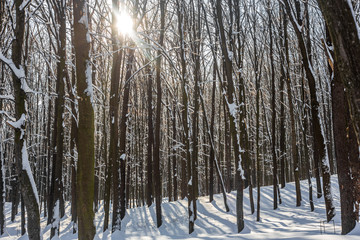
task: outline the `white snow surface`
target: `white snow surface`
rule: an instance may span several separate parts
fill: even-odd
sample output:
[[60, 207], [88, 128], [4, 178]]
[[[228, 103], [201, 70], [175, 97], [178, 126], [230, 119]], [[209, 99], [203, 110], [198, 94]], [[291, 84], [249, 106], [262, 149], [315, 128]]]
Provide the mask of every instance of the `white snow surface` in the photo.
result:
[[[195, 223], [195, 231], [189, 236], [188, 231], [188, 205], [187, 200], [181, 200], [174, 202], [168, 202], [167, 197], [162, 200], [162, 213], [163, 223], [160, 228], [156, 228], [156, 214], [155, 203], [150, 207], [141, 207], [128, 209], [122, 223], [122, 230], [112, 234], [109, 230], [103, 232], [103, 226], [104, 214], [102, 201], [95, 217], [96, 235], [94, 239], [112, 239], [116, 240], [127, 239], [136, 240], [140, 239], [149, 240], [185, 239], [198, 240], [231, 239], [289, 239], [348, 240], [360, 239], [360, 224], [358, 223], [355, 229], [350, 234], [345, 236], [341, 235], [339, 192], [337, 179], [336, 175], [331, 177], [332, 189], [336, 209], [335, 224], [335, 235], [333, 223], [325, 224], [325, 234], [320, 234], [320, 221], [326, 220], [324, 202], [323, 198], [318, 199], [314, 195], [315, 211], [311, 213], [308, 198], [308, 187], [307, 180], [301, 182], [301, 186], [303, 199], [301, 207], [295, 207], [296, 197], [294, 183], [288, 183], [285, 189], [281, 189], [282, 203], [277, 210], [273, 210], [273, 186], [261, 187], [261, 222], [256, 222], [256, 212], [251, 216], [249, 201], [248, 189], [244, 189], [244, 208], [245, 228], [241, 233], [237, 233], [236, 220], [236, 192], [234, 191], [227, 195], [230, 212], [225, 211], [221, 194], [214, 195], [214, 201], [210, 204], [208, 196], [199, 198], [197, 205], [198, 214]], [[5, 233], [0, 239], [7, 240], [20, 239], [24, 240], [28, 239], [27, 234], [20, 238], [20, 210], [13, 224], [10, 220], [11, 212], [11, 204], [7, 202], [5, 206], [6, 222], [6, 228]], [[60, 234], [59, 238], [63, 240], [77, 239], [78, 235], [72, 233], [71, 210], [70, 203], [66, 202], [66, 215], [61, 219]], [[41, 212], [41, 225], [44, 239], [49, 239], [50, 233], [50, 225], [46, 227], [46, 220]], [[253, 194], [256, 196], [256, 187]], [[108, 227], [111, 229], [111, 220]], [[255, 202], [256, 206], [256, 197], [254, 197]]]

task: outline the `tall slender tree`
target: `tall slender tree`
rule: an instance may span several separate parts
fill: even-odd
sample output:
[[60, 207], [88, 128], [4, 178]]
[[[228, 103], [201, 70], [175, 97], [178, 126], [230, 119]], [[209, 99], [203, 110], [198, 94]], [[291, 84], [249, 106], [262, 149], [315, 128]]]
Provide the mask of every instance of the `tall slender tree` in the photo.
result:
[[18, 177], [20, 181], [21, 195], [27, 211], [28, 223], [27, 228], [29, 239], [40, 239], [40, 223], [39, 200], [38, 194], [34, 179], [31, 171], [27, 146], [26, 135], [26, 130], [27, 110], [25, 102], [26, 100], [26, 93], [31, 92], [26, 82], [26, 76], [23, 65], [23, 50], [25, 26], [25, 12], [28, 5], [24, 5], [22, 0], [17, 0], [13, 2], [15, 7], [14, 38], [12, 45], [12, 59], [7, 59], [0, 51], [0, 60], [7, 65], [12, 71], [12, 75], [14, 91], [15, 109], [15, 114], [16, 122], [8, 122], [9, 125], [14, 128], [15, 132], [14, 144], [15, 148], [15, 157]]
[[120, 218], [119, 181], [119, 151], [117, 150], [118, 144], [119, 112], [119, 96], [120, 70], [122, 55], [123, 51], [120, 48], [120, 42], [117, 28], [118, 20], [119, 0], [114, 0], [112, 3], [112, 22], [111, 31], [113, 54], [113, 59], [111, 73], [110, 98], [109, 109], [110, 133], [109, 156], [106, 168], [106, 172], [104, 208], [105, 212], [104, 223], [104, 232], [108, 227], [109, 209], [110, 205], [111, 181], [113, 188], [113, 200], [112, 231], [115, 231], [119, 227], [121, 227], [120, 222]]
[[89, 22], [88, 3], [84, 0], [73, 0], [74, 27], [74, 45], [76, 56], [76, 70], [78, 97], [79, 120], [78, 121], [78, 152], [77, 185], [76, 189], [78, 222], [78, 235], [79, 239], [93, 239], [95, 234], [93, 202], [94, 192], [94, 105], [92, 81], [92, 69], [90, 57], [90, 43]]
[[216, 24], [218, 30], [220, 41], [221, 50], [224, 57], [223, 59], [225, 67], [226, 79], [227, 86], [226, 90], [226, 96], [224, 96], [226, 101], [226, 105], [230, 122], [230, 131], [232, 139], [234, 155], [235, 157], [235, 166], [236, 170], [235, 179], [237, 193], [236, 200], [237, 226], [238, 233], [244, 229], [243, 202], [243, 181], [244, 173], [242, 167], [242, 160], [244, 156], [244, 151], [240, 148], [238, 140], [239, 138], [238, 134], [236, 118], [237, 112], [237, 108], [235, 100], [235, 90], [234, 83], [232, 75], [233, 70], [232, 63], [232, 55], [231, 55], [226, 42], [225, 30], [224, 28], [221, 1], [217, 0], [216, 5], [213, 3], [214, 12]]
[[[156, 61], [156, 87], [157, 91], [156, 114], [155, 128], [154, 141], [154, 151], [153, 155], [154, 161], [154, 183], [155, 193], [156, 213], [157, 227], [159, 228], [162, 224], [161, 204], [162, 198], [162, 191], [160, 171], [160, 144], [161, 110], [162, 91], [161, 84], [161, 55], [162, 53], [160, 49], [157, 52], [158, 58]], [[160, 0], [160, 13], [161, 17], [160, 23], [160, 27], [159, 46], [163, 47], [164, 43], [165, 29], [165, 14], [166, 4], [165, 0]]]
[[56, 19], [59, 26], [57, 46], [59, 60], [57, 64], [57, 83], [56, 87], [57, 97], [55, 101], [55, 127], [54, 136], [55, 140], [54, 142], [55, 146], [53, 154], [53, 166], [50, 196], [51, 201], [50, 202], [49, 217], [51, 217], [51, 238], [59, 235], [60, 227], [60, 203], [62, 196], [63, 185], [62, 178], [64, 142], [64, 131], [63, 127], [64, 123], [65, 92], [66, 74], [67, 76], [65, 63], [66, 59], [66, 6], [64, 1], [55, 1], [52, 3], [54, 7]]

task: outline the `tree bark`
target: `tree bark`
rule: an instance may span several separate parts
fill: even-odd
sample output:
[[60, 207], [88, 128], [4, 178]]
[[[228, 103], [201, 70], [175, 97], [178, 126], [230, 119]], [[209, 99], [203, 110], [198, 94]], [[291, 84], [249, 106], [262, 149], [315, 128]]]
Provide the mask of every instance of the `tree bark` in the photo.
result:
[[272, 128], [271, 126], [272, 132], [271, 138], [272, 140], [272, 148], [273, 172], [273, 209], [277, 209], [278, 205], [277, 192], [277, 185], [278, 187], [277, 178], [277, 167], [276, 144], [276, 109], [275, 100], [276, 96], [275, 83], [275, 71], [274, 66], [273, 43], [272, 20], [271, 14], [272, 12], [271, 5], [270, 1], [267, 1], [268, 24], [269, 29], [270, 47], [269, 54], [270, 54], [271, 76], [271, 92], [272, 96], [271, 100], [272, 112], [272, 118], [271, 122]]
[[153, 91], [152, 87], [153, 79], [152, 72], [150, 68], [150, 66], [148, 66], [146, 70], [147, 72], [148, 83], [147, 100], [148, 119], [147, 123], [148, 127], [148, 133], [147, 154], [147, 187], [146, 192], [147, 200], [147, 206], [150, 207], [153, 202], [153, 168], [152, 153], [154, 141], [153, 126], [153, 116], [152, 91]]
[[[125, 217], [126, 205], [126, 188], [125, 184], [126, 178], [126, 167], [127, 163], [126, 150], [126, 141], [127, 121], [129, 113], [128, 113], [131, 82], [132, 81], [131, 77], [134, 60], [135, 49], [130, 49], [127, 56], [126, 69], [125, 80], [123, 94], [122, 108], [120, 124], [119, 150], [120, 158], [120, 213], [121, 221]], [[121, 228], [121, 222], [115, 222], [119, 225], [117, 229], [120, 230]], [[115, 225], [114, 218], [114, 212], [113, 215], [113, 232], [114, 230], [114, 223]]]
[[[341, 81], [346, 90], [345, 96], [346, 96], [349, 114], [345, 115], [342, 115], [342, 118], [350, 116], [353, 131], [350, 130], [349, 141], [353, 138], [357, 140], [357, 145], [360, 146], [360, 71], [359, 66], [360, 56], [360, 39], [358, 27], [358, 23], [355, 19], [353, 7], [351, 1], [339, 0], [330, 1], [318, 0], [318, 2], [326, 22], [333, 43], [334, 51], [334, 59], [335, 79]], [[360, 203], [360, 163], [353, 154], [349, 159], [350, 171], [355, 179], [353, 192], [355, 202]], [[343, 226], [343, 233], [346, 233], [353, 226], [347, 222], [347, 226]], [[334, 123], [334, 131], [341, 127], [344, 131], [344, 125]], [[339, 172], [339, 182], [341, 186], [343, 181], [346, 183], [344, 176], [340, 176]], [[342, 158], [344, 156], [338, 156], [339, 146], [335, 145], [337, 157]], [[333, 110], [333, 117], [335, 121], [335, 110]], [[347, 174], [345, 172], [339, 171], [343, 174]], [[359, 208], [357, 203], [357, 213]], [[355, 150], [357, 148], [353, 145], [352, 145]]]
[[334, 53], [335, 61], [338, 65], [336, 69], [340, 72], [338, 75], [347, 90], [346, 96], [349, 107], [352, 123], [358, 144], [360, 145], [359, 129], [360, 125], [360, 72], [358, 65], [360, 58], [360, 39], [358, 29], [358, 24], [354, 18], [353, 11], [353, 7], [349, 1], [343, 0], [335, 0], [330, 2], [323, 0], [318, 0], [319, 5], [328, 27], [334, 47]]
[[78, 236], [80, 240], [93, 239], [95, 235], [93, 203], [94, 193], [94, 114], [91, 72], [90, 51], [89, 20], [88, 6], [85, 0], [74, 0], [73, 4], [74, 20], [74, 44], [76, 56], [76, 71], [77, 81], [79, 118], [78, 123], [78, 159], [77, 182], [77, 195], [78, 229]]
[[58, 50], [57, 54], [59, 58], [57, 65], [57, 83], [56, 87], [57, 97], [55, 101], [55, 127], [56, 129], [54, 133], [55, 139], [55, 145], [53, 156], [53, 170], [51, 191], [52, 201], [50, 204], [52, 207], [52, 214], [48, 214], [51, 216], [51, 231], [50, 238], [52, 238], [56, 235], [59, 236], [60, 228], [60, 201], [62, 197], [62, 191], [63, 187], [62, 178], [63, 158], [64, 144], [64, 115], [65, 93], [66, 71], [66, 67], [65, 63], [66, 59], [66, 9], [65, 2], [58, 2], [55, 9], [58, 22], [60, 26], [58, 34], [59, 35], [58, 44]]
[[112, 232], [116, 230], [116, 227], [121, 226], [117, 222], [117, 218], [119, 215], [119, 196], [119, 153], [118, 149], [119, 113], [118, 115], [119, 107], [119, 94], [120, 72], [121, 60], [123, 51], [120, 50], [118, 36], [116, 15], [118, 11], [119, 5], [118, 0], [112, 2], [112, 29], [111, 38], [112, 36], [113, 60], [111, 72], [110, 97], [109, 110], [110, 132], [109, 155], [108, 161], [106, 167], [105, 192], [104, 201], [104, 209], [105, 213], [104, 220], [104, 231], [108, 230], [109, 213], [110, 203], [111, 183], [112, 181], [113, 193], [113, 205], [112, 228]]
[[[157, 51], [158, 58], [156, 62], [156, 79], [157, 95], [156, 114], [154, 144], [154, 150], [153, 154], [154, 164], [154, 181], [155, 195], [156, 211], [156, 215], [157, 227], [159, 228], [162, 224], [161, 204], [162, 198], [162, 187], [160, 171], [160, 147], [161, 115], [161, 100], [162, 96], [161, 81], [161, 50]], [[164, 44], [165, 20], [165, 7], [166, 3], [165, 0], [160, 0], [160, 12], [161, 18], [160, 29], [159, 44], [162, 47]]]
[[[29, 162], [27, 149], [25, 129], [26, 131], [26, 107], [25, 102], [26, 98], [26, 94], [23, 88], [23, 85], [26, 80], [24, 76], [19, 76], [13, 72], [13, 82], [15, 101], [15, 117], [21, 124], [21, 126], [15, 128], [15, 136], [14, 140], [15, 152], [15, 156], [17, 168], [17, 172], [19, 177], [20, 183], [21, 194], [23, 198], [27, 212], [27, 227], [28, 235], [30, 240], [40, 239], [40, 223], [39, 200], [36, 187], [34, 181]], [[16, 11], [16, 15], [15, 36], [12, 47], [12, 60], [18, 70], [20, 68], [22, 61], [24, 37], [25, 21], [25, 9], [20, 7], [23, 2], [22, 0], [16, 0], [14, 3]]]

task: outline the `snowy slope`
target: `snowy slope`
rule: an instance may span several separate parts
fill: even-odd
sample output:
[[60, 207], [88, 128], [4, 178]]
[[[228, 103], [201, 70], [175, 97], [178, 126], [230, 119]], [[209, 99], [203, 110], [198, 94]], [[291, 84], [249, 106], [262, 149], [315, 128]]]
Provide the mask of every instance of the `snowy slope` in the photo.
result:
[[[320, 235], [320, 222], [326, 219], [323, 198], [315, 199], [315, 211], [311, 213], [308, 202], [307, 181], [302, 181], [301, 185], [303, 201], [301, 207], [295, 207], [295, 189], [293, 183], [289, 183], [285, 189], [281, 189], [281, 197], [283, 201], [278, 210], [272, 210], [272, 187], [261, 187], [261, 222], [256, 222], [256, 213], [251, 216], [247, 188], [245, 191], [245, 222], [246, 226], [242, 233], [236, 234], [236, 217], [235, 210], [236, 192], [228, 194], [230, 213], [225, 213], [221, 194], [214, 196], [215, 201], [209, 204], [208, 197], [200, 197], [198, 201], [198, 218], [195, 223], [195, 233], [188, 235], [187, 201], [183, 200], [169, 203], [165, 198], [162, 205], [163, 224], [158, 230], [156, 226], [155, 206], [129, 209], [122, 223], [122, 231], [112, 234], [108, 231], [102, 232], [104, 215], [102, 204], [95, 220], [97, 232], [96, 239], [142, 239], [147, 240], [154, 239], [158, 240], [173, 239], [267, 239], [360, 239], [360, 224], [350, 235], [344, 236], [340, 235], [341, 229], [338, 185], [336, 176], [332, 176], [332, 190], [337, 213], [335, 219], [335, 235], [333, 224], [325, 224], [327, 235]], [[10, 204], [6, 204], [7, 225], [6, 232], [1, 238], [5, 240], [16, 239], [20, 238], [20, 215], [17, 216], [15, 224], [10, 222]], [[66, 240], [77, 239], [77, 235], [72, 233], [72, 225], [70, 221], [70, 204], [66, 208], [67, 215], [61, 221], [60, 238]], [[42, 219], [42, 227], [44, 239], [48, 239], [50, 234], [50, 227], [46, 225], [46, 220]], [[26, 235], [20, 239], [28, 239]], [[253, 195], [256, 196], [256, 188]]]

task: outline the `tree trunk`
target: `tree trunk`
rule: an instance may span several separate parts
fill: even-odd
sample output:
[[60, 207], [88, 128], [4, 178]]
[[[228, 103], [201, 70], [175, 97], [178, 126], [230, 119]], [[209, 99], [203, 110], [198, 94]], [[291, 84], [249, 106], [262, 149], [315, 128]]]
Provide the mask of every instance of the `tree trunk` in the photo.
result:
[[[5, 195], [6, 191], [5, 190], [5, 174], [4, 159], [4, 155], [2, 147], [3, 143], [3, 134], [1, 129], [0, 132], [0, 237], [3, 233], [4, 235], [5, 225]], [[0, 111], [2, 108], [2, 103], [0, 99]], [[2, 119], [0, 116], [0, 124], [2, 124]], [[1, 22], [1, 18], [0, 20]]]
[[59, 2], [56, 6], [58, 23], [60, 26], [59, 30], [58, 51], [57, 56], [58, 54], [59, 60], [57, 63], [57, 83], [56, 87], [57, 97], [55, 101], [55, 127], [56, 129], [54, 133], [56, 147], [54, 148], [53, 159], [52, 191], [52, 195], [53, 200], [51, 204], [52, 208], [51, 220], [51, 233], [50, 238], [52, 238], [56, 235], [59, 236], [60, 228], [60, 201], [62, 197], [62, 188], [63, 190], [62, 181], [63, 155], [64, 147], [64, 117], [65, 91], [66, 67], [65, 63], [66, 59], [66, 18], [64, 2]]
[[[78, 138], [77, 136], [78, 132], [78, 127], [77, 122], [78, 118], [77, 113], [78, 112], [77, 107], [75, 103], [76, 99], [75, 84], [76, 86], [76, 72], [75, 63], [76, 61], [74, 57], [72, 59], [73, 68], [72, 66], [71, 79], [67, 77], [68, 91], [70, 96], [71, 102], [71, 110], [72, 114], [71, 119], [70, 142], [71, 167], [71, 213], [73, 225], [73, 233], [77, 233], [77, 216], [76, 193], [76, 176], [78, 156], [77, 154]], [[74, 45], [74, 34], [72, 30], [72, 45]], [[72, 52], [73, 56], [75, 56], [74, 48], [72, 48]]]
[[284, 26], [287, 25], [286, 14], [285, 16], [283, 4], [280, 4], [280, 25], [279, 29], [280, 47], [280, 62], [281, 66], [280, 70], [281, 74], [280, 79], [280, 102], [281, 106], [280, 113], [280, 180], [281, 188], [285, 188], [286, 183], [285, 178], [285, 170], [286, 150], [286, 140], [285, 115], [284, 92], [284, 87], [286, 79], [285, 66], [286, 68], [285, 57], [285, 51], [284, 32], [288, 28]]
[[[179, 33], [181, 47], [180, 48], [181, 75], [181, 83], [182, 103], [183, 107], [181, 117], [182, 115], [183, 135], [183, 143], [185, 147], [184, 158], [181, 162], [182, 175], [181, 179], [181, 198], [184, 199], [188, 192], [188, 183], [190, 174], [188, 166], [190, 159], [190, 145], [189, 141], [188, 108], [188, 88], [186, 76], [186, 70], [185, 47], [185, 41], [184, 37], [185, 31], [184, 26], [185, 28], [184, 13], [185, 11], [184, 6], [184, 2], [177, 0], [178, 29]], [[188, 197], [188, 201], [190, 201], [189, 196]]]
[[[23, 198], [27, 212], [28, 223], [27, 225], [28, 235], [30, 240], [36, 239], [40, 239], [40, 222], [39, 199], [33, 176], [31, 172], [28, 156], [25, 131], [26, 129], [26, 107], [25, 102], [26, 98], [26, 94], [24, 90], [23, 85], [26, 80], [25, 72], [23, 70], [21, 74], [13, 72], [13, 82], [15, 101], [15, 117], [20, 125], [16, 127], [12, 125], [15, 129], [15, 136], [14, 140], [15, 152], [15, 158], [17, 167], [17, 171], [20, 182], [21, 194]], [[16, 17], [15, 36], [12, 47], [12, 60], [16, 68], [20, 69], [22, 61], [25, 23], [25, 9], [20, 7], [23, 2], [22, 0], [16, 0], [14, 3], [16, 11]]]
[[94, 239], [95, 233], [93, 203], [94, 193], [94, 110], [93, 105], [94, 103], [92, 87], [90, 53], [89, 18], [88, 7], [86, 1], [82, 0], [74, 0], [73, 4], [74, 20], [74, 44], [76, 56], [76, 70], [78, 97], [78, 109], [79, 113], [78, 128], [78, 152], [77, 189], [77, 200], [78, 226], [79, 231], [78, 236], [80, 240], [87, 239]]
[[[350, 130], [349, 141], [352, 141], [352, 138], [356, 139], [358, 147], [360, 144], [360, 70], [358, 66], [360, 59], [360, 40], [358, 26], [354, 14], [354, 10], [351, 1], [339, 0], [330, 1], [318, 0], [318, 2], [326, 22], [333, 44], [334, 49], [335, 79], [339, 78], [346, 90], [345, 96], [346, 96], [349, 113], [348, 115], [341, 115], [344, 117], [350, 117], [353, 131]], [[350, 152], [351, 156], [349, 159], [350, 171], [353, 175], [354, 181], [354, 199], [357, 204], [357, 208], [356, 212], [358, 212], [360, 199], [360, 163]], [[344, 226], [343, 233], [345, 233], [352, 227], [350, 223], [348, 228]], [[341, 126], [334, 124], [334, 130]], [[339, 182], [341, 185], [340, 178], [343, 180], [339, 173]], [[335, 143], [335, 149], [339, 148]], [[355, 152], [356, 147], [352, 145]], [[334, 109], [332, 113], [336, 113]], [[344, 125], [341, 125], [344, 130]], [[333, 118], [335, 119], [335, 114]], [[349, 185], [344, 185], [349, 187]]]
[[173, 107], [172, 121], [172, 125], [173, 137], [172, 135], [173, 141], [172, 159], [173, 185], [173, 200], [176, 201], [177, 201], [178, 197], [178, 193], [177, 179], [178, 170], [177, 172], [177, 160], [176, 153], [177, 155], [177, 150], [175, 147], [177, 142], [176, 139], [177, 134], [176, 123], [176, 101], [174, 98]]
[[148, 133], [147, 154], [147, 187], [146, 192], [147, 206], [150, 207], [153, 202], [153, 168], [152, 153], [154, 141], [153, 126], [153, 117], [152, 90], [153, 92], [152, 85], [153, 79], [152, 72], [150, 68], [150, 66], [148, 66], [146, 70], [147, 71], [148, 85], [148, 89], [147, 94], [148, 96], [147, 101], [148, 119], [147, 123], [148, 127]]
[[226, 104], [228, 112], [230, 123], [230, 129], [233, 145], [235, 159], [235, 163], [236, 171], [235, 178], [237, 194], [236, 199], [237, 226], [238, 233], [242, 231], [244, 227], [243, 206], [243, 177], [242, 160], [244, 156], [244, 151], [240, 148], [238, 140], [239, 139], [237, 126], [236, 121], [237, 110], [234, 96], [235, 89], [233, 80], [232, 75], [233, 70], [232, 65], [232, 58], [229, 54], [227, 46], [224, 27], [223, 23], [221, 1], [217, 0], [216, 3], [216, 7], [213, 5], [218, 32], [220, 36], [221, 44], [220, 44], [223, 56], [224, 64], [226, 75], [226, 80], [227, 86], [225, 99], [227, 100]]
[[278, 205], [277, 192], [277, 185], [278, 187], [277, 178], [277, 167], [276, 144], [276, 109], [275, 100], [276, 96], [275, 83], [275, 71], [274, 66], [273, 43], [272, 20], [271, 14], [272, 12], [270, 1], [267, 1], [267, 6], [268, 20], [270, 45], [270, 50], [269, 54], [270, 54], [271, 76], [271, 92], [272, 96], [271, 100], [272, 112], [272, 118], [271, 122], [272, 128], [271, 126], [272, 132], [271, 138], [272, 140], [272, 149], [273, 171], [273, 209], [277, 209]]
[[[124, 85], [122, 107], [122, 111], [121, 115], [120, 126], [119, 149], [118, 149], [120, 156], [120, 216], [122, 220], [125, 216], [126, 206], [126, 188], [125, 184], [126, 178], [125, 178], [127, 160], [126, 153], [126, 139], [127, 123], [128, 115], [129, 100], [131, 81], [132, 70], [134, 62], [134, 58], [135, 50], [131, 48], [128, 53], [126, 67], [125, 81]], [[120, 230], [121, 228], [121, 222], [115, 222], [119, 225], [117, 229]], [[113, 232], [115, 226], [113, 221]], [[114, 221], [114, 212], [113, 214], [113, 219]]]
[[[157, 95], [156, 114], [154, 144], [154, 151], [153, 155], [154, 163], [154, 183], [155, 193], [156, 213], [157, 227], [159, 228], [162, 224], [161, 204], [162, 198], [162, 187], [160, 171], [160, 147], [161, 115], [161, 99], [162, 95], [161, 82], [161, 50], [157, 51], [158, 58], [156, 61], [156, 79]], [[165, 0], [160, 0], [160, 12], [161, 18], [159, 44], [162, 47], [164, 43], [165, 21], [165, 7], [166, 3]]]
[[119, 197], [119, 158], [118, 143], [119, 113], [118, 115], [119, 107], [119, 95], [120, 69], [123, 50], [120, 50], [118, 36], [116, 17], [119, 6], [118, 0], [112, 1], [112, 30], [111, 34], [112, 40], [112, 47], [114, 52], [111, 73], [110, 98], [109, 109], [110, 133], [109, 156], [106, 168], [105, 190], [104, 203], [104, 209], [105, 213], [104, 222], [104, 232], [108, 227], [109, 213], [110, 203], [111, 183], [112, 181], [113, 193], [113, 199], [112, 232], [117, 231], [117, 227], [121, 227], [119, 214], [120, 209], [119, 204], [120, 202]]
[[[215, 116], [215, 109], [216, 83], [216, 66], [217, 66], [215, 62], [217, 60], [214, 60], [213, 71], [213, 79], [211, 107], [211, 114], [210, 133], [211, 137], [209, 138], [214, 139], [214, 134]], [[215, 155], [213, 147], [210, 149], [209, 164], [209, 201], [211, 202], [213, 201], [214, 187], [214, 159]], [[216, 50], [213, 51], [216, 53]]]
[[290, 61], [288, 44], [287, 25], [287, 18], [284, 11], [284, 39], [286, 63], [286, 73], [287, 79], [286, 83], [287, 87], [287, 92], [289, 104], [290, 121], [291, 131], [291, 148], [293, 164], [293, 168], [295, 180], [296, 194], [296, 206], [301, 206], [302, 197], [301, 196], [299, 169], [299, 162], [298, 147], [296, 143], [296, 134], [295, 123], [294, 108], [292, 92], [291, 86], [290, 69]]
[[335, 75], [332, 88], [334, 129], [335, 149], [338, 171], [338, 176], [340, 193], [341, 213], [342, 234], [347, 234], [356, 226], [356, 215], [354, 211], [355, 199], [353, 193], [353, 187], [354, 189], [353, 181], [350, 174], [350, 157], [353, 157], [349, 154], [351, 149], [357, 146], [352, 145], [349, 138], [349, 131], [352, 130], [349, 110], [346, 103], [346, 94], [344, 90], [344, 86], [338, 75]]

